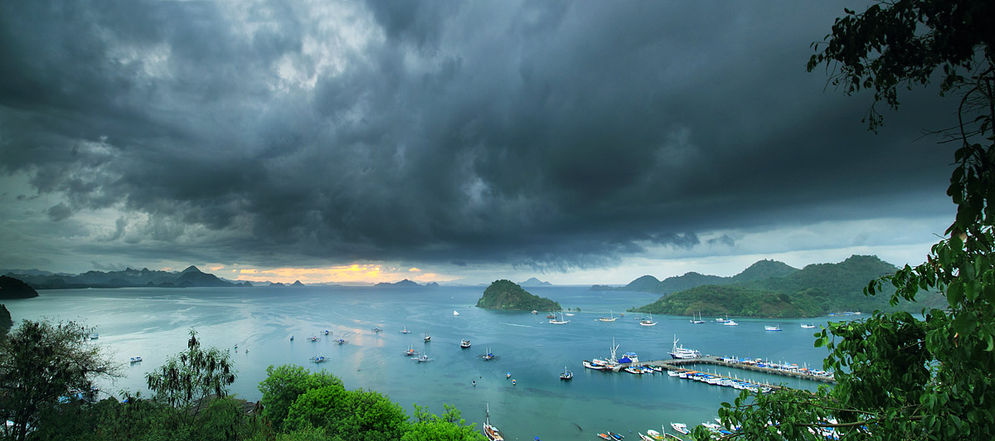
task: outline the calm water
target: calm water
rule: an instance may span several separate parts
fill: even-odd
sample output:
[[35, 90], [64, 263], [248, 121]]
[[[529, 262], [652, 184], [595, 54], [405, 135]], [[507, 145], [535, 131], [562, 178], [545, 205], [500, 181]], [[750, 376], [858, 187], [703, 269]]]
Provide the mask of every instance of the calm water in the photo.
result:
[[[261, 395], [257, 388], [269, 365], [292, 363], [315, 369], [326, 369], [342, 379], [348, 388], [372, 389], [387, 394], [411, 413], [413, 403], [440, 413], [445, 402], [459, 407], [468, 423], [483, 421], [485, 403], [489, 403], [492, 421], [511, 440], [594, 438], [596, 431], [612, 430], [627, 435], [677, 421], [694, 424], [713, 419], [720, 402], [733, 400], [739, 391], [672, 378], [666, 375], [607, 374], [583, 369], [581, 360], [606, 356], [613, 336], [621, 351], [636, 351], [642, 360], [667, 359], [675, 333], [684, 345], [709, 354], [759, 357], [820, 367], [825, 349], [813, 348], [813, 330], [799, 328], [800, 320], [737, 320], [739, 327], [720, 326], [707, 316], [705, 325], [691, 325], [685, 317], [656, 316], [656, 327], [639, 326], [636, 314], [626, 314], [613, 323], [598, 322], [594, 318], [654, 301], [652, 294], [590, 291], [587, 287], [530, 288], [530, 292], [556, 300], [565, 308], [581, 307], [568, 325], [549, 325], [543, 314], [491, 312], [473, 307], [484, 288], [456, 287], [400, 289], [350, 288], [254, 288], [124, 289], [50, 290], [33, 299], [5, 301], [16, 323], [22, 319], [80, 320], [100, 333], [99, 343], [124, 365], [125, 376], [104, 387], [108, 391], [145, 391], [144, 374], [184, 348], [190, 329], [196, 329], [204, 345], [232, 349], [239, 375], [231, 390], [240, 397], [257, 401]], [[431, 363], [417, 363], [402, 354], [409, 345], [430, 355]], [[768, 376], [767, 380], [795, 387], [815, 388], [813, 382]], [[576, 374], [573, 382], [562, 382], [557, 376], [566, 366]], [[760, 374], [719, 369], [745, 378], [766, 379]], [[762, 325], [780, 323], [784, 332], [765, 332]], [[321, 353], [330, 360], [318, 366], [307, 359]], [[461, 338], [471, 338], [473, 348], [462, 351], [458, 345]], [[489, 348], [498, 357], [488, 362], [479, 357]], [[128, 357], [142, 355], [144, 363], [128, 366]], [[518, 383], [514, 386], [504, 376], [508, 371]], [[422, 343], [426, 331], [433, 337], [431, 343]], [[377, 325], [385, 331], [375, 335], [371, 329]], [[313, 334], [321, 337], [317, 343], [308, 341]], [[346, 345], [335, 344], [337, 337], [347, 340]], [[413, 332], [400, 334], [403, 326]]]

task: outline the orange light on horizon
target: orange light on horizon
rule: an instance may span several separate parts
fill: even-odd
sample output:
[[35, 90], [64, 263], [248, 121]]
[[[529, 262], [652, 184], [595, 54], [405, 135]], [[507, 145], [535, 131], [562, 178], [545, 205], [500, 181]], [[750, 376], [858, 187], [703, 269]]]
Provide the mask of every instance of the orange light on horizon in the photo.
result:
[[239, 268], [237, 280], [257, 282], [272, 281], [270, 282], [292, 283], [298, 280], [305, 284], [326, 283], [365, 283], [372, 284], [384, 282], [394, 282], [407, 278], [423, 283], [451, 281], [458, 278], [429, 272], [425, 273], [415, 267], [406, 271], [393, 268], [387, 268], [379, 264], [352, 264], [326, 267], [308, 268], [282, 267], [266, 269], [260, 268]]

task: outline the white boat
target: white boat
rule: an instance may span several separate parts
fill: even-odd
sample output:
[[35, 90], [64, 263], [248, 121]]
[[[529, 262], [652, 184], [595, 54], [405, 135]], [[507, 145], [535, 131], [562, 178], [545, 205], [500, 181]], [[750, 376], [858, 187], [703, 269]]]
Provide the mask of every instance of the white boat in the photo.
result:
[[431, 341], [431, 336], [427, 333], [426, 333], [423, 340], [424, 340], [425, 343], [427, 343]]
[[560, 319], [556, 321], [555, 317], [549, 320], [550, 325], [551, 324], [558, 325], [563, 325], [569, 323], [569, 320], [564, 320], [562, 313], [561, 312]]
[[672, 422], [671, 427], [676, 431], [682, 434], [689, 434], [690, 432], [686, 424], [682, 423], [676, 423]]
[[130, 363], [133, 364], [142, 362], [142, 357], [140, 356], [133, 356], [135, 357], [130, 357]]
[[725, 323], [729, 321], [730, 320], [722, 317], [718, 317], [714, 320], [718, 323]]
[[403, 334], [408, 334], [412, 331], [410, 331], [405, 327], [404, 326], [400, 332]]
[[658, 323], [652, 320], [652, 315], [649, 315], [649, 316], [641, 320], [639, 324], [642, 326], [654, 326]]
[[804, 323], [800, 325], [801, 328], [806, 329], [812, 329], [816, 327], [814, 324], [806, 324]]
[[668, 370], [667, 372], [668, 376], [673, 377], [677, 377], [681, 374], [680, 373], [679, 371]]
[[765, 325], [764, 327], [765, 331], [782, 331], [782, 329], [778, 326], [780, 325]]
[[610, 316], [608, 317], [601, 317], [597, 319], [598, 321], [605, 322], [612, 322], [616, 321], [617, 318], [614, 317], [613, 313], [614, 312], [610, 310]]
[[326, 357], [322, 355], [317, 355], [309, 359], [314, 363], [321, 363], [326, 361]]
[[471, 343], [469, 339], [462, 339], [460, 343], [460, 347], [463, 349], [466, 349], [471, 347]]
[[736, 326], [740, 325], [736, 322], [732, 320], [728, 320], [722, 323], [725, 326]]
[[572, 313], [569, 313], [569, 312], [564, 315], [572, 317], [576, 314]]
[[427, 354], [424, 353], [413, 359], [417, 362], [420, 363], [431, 361], [431, 360]]
[[682, 345], [678, 347], [678, 339], [675, 334], [672, 352], [669, 354], [675, 359], [692, 359], [701, 357], [701, 352], [693, 349], [685, 348]]
[[560, 374], [560, 379], [566, 381], [572, 380], [573, 376], [573, 375], [572, 371], [567, 370], [567, 368], [565, 365], [563, 373]]
[[453, 316], [458, 316], [461, 314], [458, 311], [454, 310], [453, 311]]
[[691, 320], [690, 321], [691, 324], [703, 324], [705, 323], [703, 319], [701, 317], [699, 312], [699, 316], [697, 318], [693, 315]]
[[608, 370], [609, 368], [603, 363], [598, 360], [593, 361], [583, 360], [583, 366], [586, 368], [596, 370]]
[[489, 441], [504, 441], [503, 435], [500, 433], [499, 429], [489, 423], [489, 404], [486, 409], [485, 417], [485, 421], [483, 424], [483, 431], [485, 435]]
[[487, 361], [491, 360], [495, 358], [495, 356], [490, 350], [488, 346], [486, 353], [482, 355], [482, 359], [486, 361]]

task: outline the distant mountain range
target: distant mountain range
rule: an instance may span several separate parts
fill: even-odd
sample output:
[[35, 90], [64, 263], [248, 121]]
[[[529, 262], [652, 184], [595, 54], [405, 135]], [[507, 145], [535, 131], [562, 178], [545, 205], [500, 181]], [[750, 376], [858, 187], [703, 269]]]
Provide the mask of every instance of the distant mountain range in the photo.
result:
[[661, 281], [650, 275], [639, 277], [623, 287], [612, 287], [601, 285], [594, 285], [591, 289], [604, 290], [635, 291], [666, 294], [705, 285], [724, 285], [759, 280], [774, 277], [783, 277], [800, 270], [781, 262], [773, 260], [761, 260], [756, 262], [737, 275], [729, 277], [702, 274], [695, 272], [688, 272], [681, 276], [669, 277]]
[[[896, 267], [873, 256], [854, 255], [840, 263], [813, 264], [799, 270], [777, 261], [759, 261], [736, 276], [728, 277], [710, 276], [692, 273], [666, 279], [653, 288], [661, 292], [674, 291], [676, 287], [685, 287], [679, 291], [666, 294], [653, 303], [630, 310], [636, 312], [687, 315], [697, 314], [742, 317], [817, 317], [833, 312], [887, 309], [890, 293], [885, 292], [872, 297], [863, 296], [863, 288], [872, 280], [897, 271]], [[939, 297], [926, 294], [918, 306], [938, 305]], [[644, 280], [638, 286], [650, 285]]]
[[108, 288], [131, 287], [219, 287], [252, 286], [251, 282], [243, 282], [235, 283], [221, 279], [212, 274], [202, 272], [196, 266], [192, 265], [180, 272], [171, 272], [144, 268], [140, 270], [130, 268], [120, 271], [91, 271], [75, 275], [67, 274], [60, 274], [34, 270], [19, 272], [15, 270], [5, 272], [5, 275], [19, 279], [36, 289]]
[[525, 287], [535, 287], [552, 286], [552, 284], [548, 282], [540, 280], [534, 277], [532, 277], [527, 280], [519, 283], [520, 286]]
[[410, 288], [423, 286], [428, 287], [439, 287], [438, 283], [434, 282], [430, 282], [424, 285], [418, 283], [408, 279], [404, 279], [397, 282], [389, 283], [391, 282], [383, 282], [375, 284], [374, 287], [385, 288]]

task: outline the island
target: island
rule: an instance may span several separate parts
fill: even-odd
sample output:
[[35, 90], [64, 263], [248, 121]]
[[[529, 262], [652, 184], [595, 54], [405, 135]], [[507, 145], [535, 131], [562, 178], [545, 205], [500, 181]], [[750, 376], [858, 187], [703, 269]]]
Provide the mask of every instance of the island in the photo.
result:
[[17, 299], [37, 297], [38, 295], [37, 291], [26, 283], [16, 278], [5, 276], [0, 276], [0, 299]]
[[482, 297], [477, 301], [476, 307], [487, 309], [519, 311], [559, 311], [563, 308], [556, 302], [530, 293], [517, 284], [508, 280], [502, 279], [494, 282], [484, 290]]
[[388, 282], [383, 282], [375, 284], [374, 287], [383, 288], [412, 288], [422, 286], [415, 282], [408, 279], [404, 279], [397, 282], [392, 283]]

